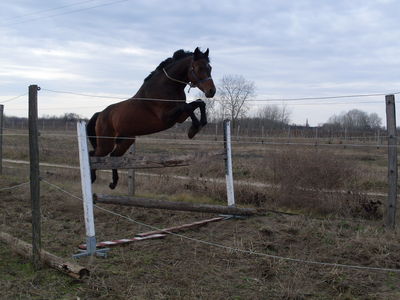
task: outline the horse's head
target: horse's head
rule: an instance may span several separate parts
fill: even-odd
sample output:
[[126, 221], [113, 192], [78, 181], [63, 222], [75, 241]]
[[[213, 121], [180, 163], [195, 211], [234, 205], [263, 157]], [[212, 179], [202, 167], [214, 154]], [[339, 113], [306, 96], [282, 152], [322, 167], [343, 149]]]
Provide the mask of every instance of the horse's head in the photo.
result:
[[197, 47], [194, 52], [192, 64], [188, 75], [189, 79], [193, 86], [197, 87], [203, 92], [207, 98], [212, 98], [216, 92], [216, 88], [212, 79], [211, 74], [212, 66], [211, 68], [209, 57], [209, 48], [204, 53]]

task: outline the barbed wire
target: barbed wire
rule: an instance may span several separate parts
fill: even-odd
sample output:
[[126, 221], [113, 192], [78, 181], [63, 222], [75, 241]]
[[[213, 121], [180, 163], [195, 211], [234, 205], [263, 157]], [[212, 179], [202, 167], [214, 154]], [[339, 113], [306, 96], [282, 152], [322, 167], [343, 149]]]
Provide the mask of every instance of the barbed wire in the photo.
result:
[[331, 96], [323, 96], [309, 97], [289, 98], [283, 98], [267, 99], [263, 99], [257, 100], [259, 99], [249, 100], [250, 101], [254, 102], [261, 101], [278, 101], [283, 102], [296, 101], [317, 100], [339, 99], [348, 98], [357, 98], [368, 97], [385, 96], [391, 94], [391, 95], [395, 95], [400, 94], [400, 92], [395, 92], [393, 93], [380, 93], [360, 94], [343, 95]]
[[[318, 146], [327, 147], [350, 147], [363, 148], [361, 147], [370, 148], [391, 148], [400, 147], [400, 145], [391, 145], [376, 143], [363, 144], [343, 143], [328, 143], [325, 141], [331, 138], [301, 138], [287, 137], [275, 138], [279, 140], [285, 139], [288, 140], [294, 139], [305, 140], [312, 140], [315, 142], [280, 142], [268, 141], [275, 139], [267, 137], [260, 141], [240, 141], [240, 139], [235, 141], [233, 136], [231, 143], [234, 145], [245, 145], [286, 146], [307, 146], [320, 147]], [[168, 144], [175, 144], [178, 142], [184, 145], [214, 145], [223, 144], [225, 141], [201, 140], [192, 140], [173, 138], [169, 139], [163, 138], [156, 138], [124, 137], [118, 137], [119, 140], [132, 140], [142, 142], [153, 142], [162, 141]], [[39, 136], [43, 137], [50, 136], [74, 138], [78, 135], [66, 134], [42, 134]], [[116, 139], [114, 136], [86, 136], [89, 138]], [[3, 134], [3, 136], [29, 136], [29, 134]]]
[[[262, 140], [288, 140], [286, 139], [295, 140], [317, 140], [321, 141], [328, 140], [357, 140], [378, 139], [378, 136], [354, 136], [342, 137], [338, 136], [332, 137], [316, 137], [312, 136], [308, 137], [290, 136], [291, 137], [285, 136], [250, 136], [236, 135], [232, 134], [232, 139], [240, 139], [247, 140], [245, 139]], [[205, 134], [201, 136], [209, 139], [201, 139], [189, 140], [182, 138], [175, 138], [170, 136], [175, 134], [174, 133], [166, 134], [165, 132], [166, 138], [160, 138], [138, 136], [135, 138], [125, 138], [128, 139], [134, 139], [143, 141], [148, 140], [172, 140], [179, 141], [196, 142], [200, 143], [204, 141], [206, 142], [208, 141], [216, 143], [222, 142], [213, 140], [216, 136], [222, 139], [222, 135]], [[76, 138], [78, 134], [56, 133], [42, 133], [45, 131], [40, 131], [40, 136], [43, 137], [51, 137], [51, 136], [63, 138], [64, 137], [71, 137]], [[3, 133], [2, 136], [29, 136], [29, 134], [9, 133]], [[384, 135], [380, 135], [379, 139], [385, 140], [388, 136]], [[105, 138], [116, 138], [111, 136], [98, 136]], [[185, 135], [185, 133], [177, 133], [177, 135]], [[15, 130], [12, 128], [3, 128], [9, 130]], [[90, 137], [98, 137], [96, 136], [87, 136]], [[282, 132], [287, 132], [287, 130], [285, 131], [282, 130]], [[121, 137], [120, 139], [126, 139]]]
[[119, 3], [130, 1], [131, 0], [115, 0], [117, 1], [113, 1], [100, 4], [83, 8], [57, 13], [50, 15], [32, 18], [25, 20], [24, 20], [17, 22], [11, 22], [0, 25], [2, 27], [6, 26], [10, 26], [22, 24], [34, 21], [50, 18], [66, 15], [93, 9], [101, 7], [108, 6]]
[[172, 99], [152, 98], [146, 98], [134, 97], [136, 98], [130, 97], [126, 98], [111, 96], [99, 95], [95, 95], [65, 91], [59, 91], [47, 89], [42, 88], [43, 91], [51, 92], [55, 93], [68, 94], [79, 96], [94, 98], [114, 99], [115, 100], [134, 100], [147, 101], [168, 102], [183, 102], [187, 100], [185, 99]]
[[[371, 97], [384, 96], [390, 94], [395, 95], [400, 94], [400, 92], [395, 92], [393, 93], [381, 93], [359, 94], [346, 95], [328, 96], [308, 97], [290, 98], [286, 98], [254, 99], [247, 99], [246, 102], [288, 102], [297, 101], [320, 100], [340, 99], [349, 98], [354, 98]], [[43, 91], [51, 92], [55, 93], [70, 94], [80, 96], [96, 98], [100, 98], [120, 100], [130, 100], [157, 101], [180, 102], [186, 101], [186, 99], [179, 99], [173, 100], [169, 99], [139, 98], [132, 98], [134, 97], [125, 98], [110, 96], [94, 95], [74, 92], [68, 91], [62, 91], [50, 89], [46, 89], [42, 88]], [[306, 105], [323, 104], [339, 104], [332, 101], [332, 103], [311, 103]], [[361, 103], [382, 103], [377, 101], [375, 102], [358, 102]], [[342, 103], [345, 104], [350, 104], [348, 103]]]
[[[154, 226], [141, 222], [129, 217], [108, 209], [99, 206], [95, 204], [93, 206], [97, 209], [101, 210], [105, 212], [124, 219], [141, 226], [149, 228], [153, 230], [162, 230], [170, 235], [174, 236], [198, 243], [227, 250], [231, 252], [235, 252], [240, 253], [265, 257], [273, 259], [299, 263], [316, 265], [332, 267], [338, 267], [342, 268], [363, 270], [376, 271], [391, 272], [400, 273], [400, 269], [373, 267], [354, 265], [341, 264], [337, 263], [321, 262], [310, 260], [286, 257], [264, 253], [256, 251], [243, 249], [224, 245], [213, 242], [201, 240], [184, 235], [173, 232], [167, 231], [158, 227]], [[83, 199], [48, 181], [42, 178], [42, 182], [43, 182], [56, 189], [78, 200], [83, 201]]]
[[24, 186], [30, 183], [30, 181], [29, 181], [22, 183], [14, 185], [15, 186], [0, 188], [0, 192], [8, 190], [12, 190], [18, 188], [22, 186]]
[[49, 8], [33, 11], [29, 13], [24, 13], [26, 14], [19, 15], [3, 20], [5, 22], [9, 22], [13, 20], [24, 18], [28, 16], [36, 15], [39, 14], [51, 11], [59, 10], [70, 7], [84, 4], [90, 2], [99, 1], [97, 0], [88, 0], [84, 1], [81, 1], [57, 7]]
[[24, 94], [19, 95], [11, 98], [7, 100], [1, 101], [0, 104], [2, 104], [10, 102], [20, 98], [24, 96], [28, 95], [28, 93], [24, 93]]

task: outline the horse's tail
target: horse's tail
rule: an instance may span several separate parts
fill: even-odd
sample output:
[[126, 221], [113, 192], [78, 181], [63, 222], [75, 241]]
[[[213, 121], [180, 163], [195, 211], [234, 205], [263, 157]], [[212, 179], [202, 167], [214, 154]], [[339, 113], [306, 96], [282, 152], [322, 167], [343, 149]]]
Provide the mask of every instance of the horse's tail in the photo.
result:
[[95, 127], [96, 127], [96, 123], [99, 113], [100, 112], [96, 112], [91, 118], [88, 123], [86, 127], [87, 136], [88, 136], [90, 142], [95, 150], [96, 150], [97, 146], [96, 132]]

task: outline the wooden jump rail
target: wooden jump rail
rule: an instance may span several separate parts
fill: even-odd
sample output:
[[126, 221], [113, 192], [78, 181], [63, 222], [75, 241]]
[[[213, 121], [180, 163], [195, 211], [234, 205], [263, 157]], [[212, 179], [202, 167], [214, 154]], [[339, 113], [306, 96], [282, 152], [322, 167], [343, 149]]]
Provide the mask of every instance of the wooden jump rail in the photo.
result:
[[127, 156], [117, 157], [90, 157], [90, 165], [92, 169], [140, 169], [159, 168], [174, 167], [187, 166], [191, 164], [191, 162], [195, 161], [197, 162], [201, 160], [211, 156], [221, 155], [224, 153], [218, 152], [211, 152], [206, 155], [198, 154], [193, 155], [169, 156], [158, 156], [154, 157], [148, 156], [141, 156], [131, 157]]
[[265, 214], [265, 210], [253, 208], [241, 208], [233, 206], [228, 206], [204, 204], [197, 203], [181, 202], [176, 202], [161, 200], [134, 197], [126, 196], [104, 195], [98, 195], [94, 194], [93, 197], [95, 203], [110, 204], [148, 208], [161, 209], [185, 211], [208, 213], [216, 213], [220, 214], [233, 215], [248, 216], [260, 214]]
[[157, 168], [173, 167], [184, 166], [189, 166], [189, 157], [185, 157], [181, 157], [169, 158], [164, 159], [160, 157], [151, 161], [149, 158], [143, 157], [134, 157], [136, 158], [128, 157], [90, 157], [90, 162], [91, 168], [96, 169], [134, 169]]

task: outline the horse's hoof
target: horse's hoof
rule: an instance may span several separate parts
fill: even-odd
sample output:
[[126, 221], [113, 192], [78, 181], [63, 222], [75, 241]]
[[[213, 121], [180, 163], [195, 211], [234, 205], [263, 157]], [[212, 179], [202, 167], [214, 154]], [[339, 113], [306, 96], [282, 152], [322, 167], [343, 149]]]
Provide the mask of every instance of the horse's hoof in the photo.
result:
[[188, 136], [190, 140], [191, 139], [200, 131], [201, 127], [199, 126], [196, 127], [192, 126], [191, 126], [188, 132]]
[[116, 184], [112, 183], [111, 183], [109, 184], [109, 188], [113, 190], [114, 188], [115, 190]]

